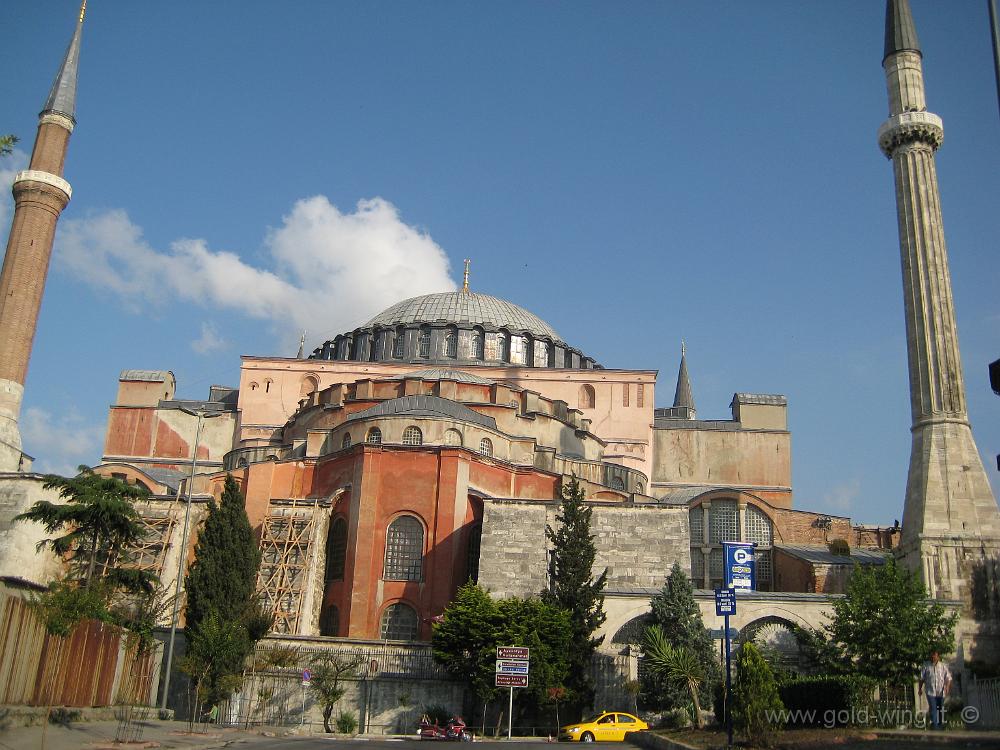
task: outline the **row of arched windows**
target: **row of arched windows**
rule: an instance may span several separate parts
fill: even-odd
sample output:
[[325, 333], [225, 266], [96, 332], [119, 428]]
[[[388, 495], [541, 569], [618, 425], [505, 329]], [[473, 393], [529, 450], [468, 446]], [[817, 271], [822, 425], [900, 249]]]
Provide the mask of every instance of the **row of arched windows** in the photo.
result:
[[[402, 445], [419, 446], [423, 444], [423, 437], [421, 429], [412, 425], [405, 427], [402, 437]], [[450, 427], [444, 434], [444, 445], [461, 447], [464, 443], [461, 432]], [[366, 433], [365, 442], [372, 445], [382, 445], [382, 430], [377, 427], [373, 427]], [[494, 454], [494, 447], [491, 439], [485, 437], [480, 440], [479, 453], [484, 456], [491, 458]], [[351, 433], [345, 433], [342, 439], [341, 449], [349, 449], [352, 445]]]
[[736, 499], [714, 499], [692, 507], [689, 512], [692, 570], [692, 579], [696, 586], [701, 585], [711, 589], [722, 584], [724, 578], [723, 541], [740, 541], [753, 542], [757, 545], [754, 552], [758, 589], [770, 590], [772, 581], [772, 553], [774, 534], [772, 521], [763, 510], [752, 504], [747, 504], [741, 509]]

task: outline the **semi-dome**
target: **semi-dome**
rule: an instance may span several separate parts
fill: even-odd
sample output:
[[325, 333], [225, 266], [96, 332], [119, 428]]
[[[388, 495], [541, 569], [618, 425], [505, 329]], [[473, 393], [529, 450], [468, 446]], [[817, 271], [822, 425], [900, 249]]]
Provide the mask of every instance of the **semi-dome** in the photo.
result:
[[327, 341], [311, 355], [312, 359], [388, 362], [444, 366], [450, 370], [479, 365], [503, 365], [548, 368], [591, 369], [598, 366], [595, 361], [564, 341], [551, 326], [534, 314], [511, 302], [485, 294], [473, 293], [466, 288], [460, 291], [427, 294], [398, 302], [375, 316], [361, 327]]
[[467, 291], [455, 291], [429, 294], [411, 298], [395, 304], [373, 317], [364, 327], [388, 327], [404, 324], [445, 322], [479, 325], [496, 329], [505, 328], [511, 331], [527, 332], [537, 337], [561, 340], [553, 328], [534, 314], [511, 302], [493, 296]]

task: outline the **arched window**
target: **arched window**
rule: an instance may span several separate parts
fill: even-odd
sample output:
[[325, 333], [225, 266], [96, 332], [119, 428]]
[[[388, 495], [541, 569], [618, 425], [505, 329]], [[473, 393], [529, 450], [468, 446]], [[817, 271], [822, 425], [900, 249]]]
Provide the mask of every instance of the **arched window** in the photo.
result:
[[398, 603], [388, 606], [382, 616], [380, 627], [380, 637], [385, 640], [416, 640], [418, 633], [418, 619], [416, 611], [407, 604]]
[[485, 353], [485, 333], [482, 328], [473, 328], [472, 337], [472, 358], [480, 360], [484, 359]]
[[251, 391], [255, 391], [259, 387], [258, 383], [254, 382], [250, 382], [250, 387]]
[[499, 332], [498, 343], [499, 357], [501, 361], [508, 362], [510, 361], [511, 353], [510, 340], [511, 342], [510, 332], [503, 330]]
[[325, 580], [328, 582], [332, 581], [343, 580], [344, 575], [348, 536], [347, 521], [342, 517], [337, 517], [331, 524], [328, 534], [326, 549], [326, 573]]
[[[724, 585], [724, 566], [722, 541], [744, 541], [756, 543], [755, 554], [757, 588], [761, 590], [770, 590], [772, 581], [773, 526], [769, 517], [758, 507], [747, 503], [741, 515], [736, 499], [712, 499], [708, 507], [708, 527], [706, 536], [705, 521], [705, 506], [700, 504], [693, 507], [689, 511], [692, 569], [692, 578], [696, 587], [712, 587]], [[706, 560], [703, 549], [707, 542], [710, 549]]]
[[321, 636], [336, 637], [339, 633], [339, 611], [336, 606], [330, 605], [324, 609], [321, 615], [319, 625]]
[[350, 433], [345, 433], [342, 440], [342, 449], [347, 449], [351, 447], [352, 441]]
[[305, 397], [318, 390], [318, 378], [311, 375], [307, 375], [302, 380], [300, 387], [300, 397]]
[[615, 490], [625, 492], [625, 483], [622, 478], [618, 476], [613, 476], [611, 482], [611, 487]]
[[392, 356], [397, 359], [402, 359], [404, 355], [405, 339], [405, 327], [401, 326], [396, 329], [393, 343]]
[[387, 580], [422, 581], [423, 526], [414, 516], [404, 515], [394, 520], [387, 528], [383, 578]]
[[579, 395], [579, 409], [591, 409], [595, 408], [596, 402], [596, 396], [595, 389], [590, 384], [584, 384], [580, 386]]
[[478, 581], [482, 528], [481, 524], [477, 524], [470, 529], [467, 560], [467, 580], [471, 580], [476, 584]]
[[422, 444], [422, 434], [420, 428], [410, 425], [403, 431], [402, 441], [404, 445], [418, 446]]
[[444, 436], [445, 440], [445, 445], [452, 446], [462, 446], [463, 444], [462, 433], [455, 429], [447, 429]]
[[535, 354], [535, 343], [534, 339], [531, 335], [527, 334], [523, 337], [524, 347], [524, 352], [523, 363], [530, 367], [535, 366], [534, 358]]
[[484, 456], [491, 457], [493, 456], [493, 446], [492, 441], [488, 438], [481, 438], [479, 449], [479, 453]]
[[418, 346], [418, 353], [421, 358], [429, 358], [430, 352], [431, 330], [429, 326], [421, 326], [419, 333]]
[[744, 540], [757, 543], [755, 550], [756, 579], [759, 589], [767, 588], [771, 582], [772, 574], [771, 560], [773, 541], [773, 526], [767, 515], [754, 505], [746, 505], [744, 525], [745, 529]]
[[450, 358], [456, 358], [458, 351], [458, 335], [456, 327], [449, 327], [446, 333], [445, 342], [446, 356]]
[[368, 432], [366, 436], [366, 443], [376, 445], [380, 445], [382, 442], [382, 435], [381, 430], [377, 427], [373, 427]]
[[369, 348], [369, 361], [376, 361], [378, 348], [382, 334], [381, 328], [374, 328], [371, 334], [371, 342]]

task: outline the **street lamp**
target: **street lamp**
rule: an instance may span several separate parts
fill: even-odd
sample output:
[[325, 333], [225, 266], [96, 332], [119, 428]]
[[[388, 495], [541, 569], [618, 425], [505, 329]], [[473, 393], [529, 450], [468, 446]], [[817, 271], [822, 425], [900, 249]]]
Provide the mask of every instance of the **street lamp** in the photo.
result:
[[167, 659], [161, 699], [161, 709], [166, 709], [171, 673], [177, 623], [179, 613], [181, 584], [187, 555], [187, 542], [189, 534], [193, 487], [193, 483], [196, 471], [203, 420], [223, 415], [222, 411], [209, 413], [203, 410], [196, 410], [180, 407], [180, 411], [197, 417], [197, 424], [192, 457], [191, 472], [187, 484], [187, 494], [181, 546], [179, 551], [178, 568], [176, 579]]

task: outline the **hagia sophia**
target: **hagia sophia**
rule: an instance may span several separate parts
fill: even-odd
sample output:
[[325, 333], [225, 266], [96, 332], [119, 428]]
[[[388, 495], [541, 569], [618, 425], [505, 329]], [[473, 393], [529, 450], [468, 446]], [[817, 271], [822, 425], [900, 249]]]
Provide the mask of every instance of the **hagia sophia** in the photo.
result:
[[[743, 596], [737, 626], [752, 634], [820, 623], [856, 565], [878, 565], [895, 554], [920, 575], [932, 594], [963, 613], [958, 660], [997, 646], [996, 624], [976, 609], [973, 569], [994, 572], [1000, 541], [1000, 516], [969, 428], [933, 166], [942, 124], [924, 103], [920, 51], [907, 0], [887, 0], [885, 62], [891, 115], [880, 130], [879, 145], [895, 167], [903, 262], [914, 445], [902, 525], [880, 528], [795, 506], [787, 399], [779, 393], [745, 393], [734, 382], [729, 420], [700, 420], [683, 348], [676, 378], [650, 370], [621, 369], [587, 355], [588, 341], [567, 341], [526, 307], [489, 295], [466, 263], [463, 288], [399, 301], [360, 326], [294, 358], [243, 356], [231, 383], [192, 395], [168, 369], [123, 369], [108, 419], [103, 455], [95, 470], [148, 488], [152, 498], [140, 508], [150, 533], [133, 561], [172, 588], [191, 551], [208, 497], [219, 497], [227, 473], [239, 481], [263, 554], [258, 588], [275, 615], [273, 637], [423, 642], [460, 585], [472, 578], [498, 597], [536, 594], [550, 585], [545, 525], [554, 523], [561, 487], [576, 476], [592, 508], [598, 571], [608, 568], [604, 653], [626, 655], [656, 591], [675, 562], [692, 576], [704, 614], [714, 616], [710, 589], [722, 584], [722, 540], [755, 541], [759, 587]], [[0, 285], [0, 435], [4, 448], [0, 477], [0, 575], [8, 582], [44, 583], [59, 571], [59, 561], [34, 551], [41, 532], [9, 520], [45, 494], [16, 436], [18, 412], [55, 223], [71, 192], [61, 170], [72, 128], [81, 20], [41, 119], [31, 165], [13, 183], [16, 207]], [[834, 539], [847, 542], [849, 554], [831, 552]]]

